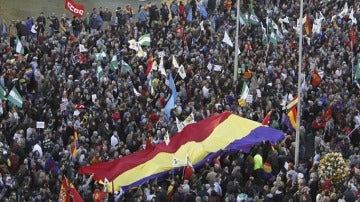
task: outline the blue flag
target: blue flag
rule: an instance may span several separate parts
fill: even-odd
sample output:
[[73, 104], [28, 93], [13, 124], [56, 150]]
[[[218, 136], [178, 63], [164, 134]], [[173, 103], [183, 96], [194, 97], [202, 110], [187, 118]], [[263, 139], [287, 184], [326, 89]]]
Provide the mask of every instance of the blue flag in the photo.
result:
[[175, 83], [171, 73], [170, 72], [169, 79], [169, 87], [171, 90], [171, 95], [165, 106], [166, 117], [168, 121], [170, 117], [170, 115], [171, 109], [175, 107], [175, 105], [177, 98], [177, 93]]

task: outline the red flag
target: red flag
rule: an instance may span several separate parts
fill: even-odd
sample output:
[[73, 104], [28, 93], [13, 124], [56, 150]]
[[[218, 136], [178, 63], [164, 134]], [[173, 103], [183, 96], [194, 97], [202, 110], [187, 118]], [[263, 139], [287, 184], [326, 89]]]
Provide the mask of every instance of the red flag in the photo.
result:
[[79, 146], [78, 136], [76, 131], [74, 131], [73, 140], [73, 142], [71, 146], [71, 154], [73, 159], [76, 159], [77, 153], [77, 149]]
[[183, 179], [185, 180], [189, 180], [190, 178], [193, 174], [193, 169], [192, 165], [190, 165], [189, 161], [184, 169]]
[[272, 110], [270, 110], [264, 118], [262, 122], [262, 125], [266, 125], [267, 126], [270, 120], [271, 114], [272, 114]]
[[330, 120], [332, 117], [332, 110], [330, 105], [324, 115], [324, 117], [326, 120]]
[[57, 201], [62, 202], [70, 202], [70, 196], [68, 192], [69, 186], [68, 188], [68, 184], [66, 178], [64, 178], [62, 182], [62, 183], [59, 195], [59, 200]]
[[94, 191], [93, 198], [94, 196], [94, 202], [102, 202], [103, 200], [103, 199], [107, 198], [107, 192], [101, 191], [97, 189]]
[[83, 202], [83, 200], [81, 196], [78, 192], [74, 186], [70, 181], [65, 178], [67, 181], [69, 185], [70, 191], [70, 196], [72, 197], [73, 201], [79, 202]]
[[84, 5], [80, 4], [76, 4], [72, 1], [74, 0], [65, 0], [65, 9], [67, 9], [77, 17], [81, 19], [84, 14]]
[[183, 38], [183, 45], [186, 46], [187, 45], [187, 41], [185, 32], [184, 31]]
[[355, 29], [353, 25], [351, 28], [350, 36], [351, 38], [351, 50], [353, 50], [355, 42]]
[[320, 83], [321, 82], [321, 78], [319, 74], [316, 69], [314, 69], [312, 79], [312, 85], [313, 87], [317, 87]]
[[152, 136], [150, 135], [146, 143], [146, 149], [148, 149], [153, 148], [152, 141]]
[[76, 104], [75, 108], [76, 110], [79, 109], [86, 109], [86, 107], [82, 104]]
[[310, 20], [309, 14], [307, 12], [306, 17], [306, 21], [305, 30], [307, 34], [307, 35], [311, 35], [312, 33], [312, 26]]
[[153, 57], [151, 54], [150, 57], [148, 61], [146, 73], [145, 72], [146, 76], [148, 76], [152, 69], [153, 63]]

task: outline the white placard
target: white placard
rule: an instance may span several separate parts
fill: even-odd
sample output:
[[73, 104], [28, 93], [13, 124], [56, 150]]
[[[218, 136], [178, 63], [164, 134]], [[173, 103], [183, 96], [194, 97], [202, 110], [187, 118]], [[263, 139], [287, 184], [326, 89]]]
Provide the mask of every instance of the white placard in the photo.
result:
[[246, 103], [252, 103], [253, 101], [253, 95], [248, 95], [246, 99]]
[[36, 128], [39, 129], [44, 129], [45, 127], [45, 122], [41, 122], [37, 121], [36, 124]]
[[256, 89], [256, 93], [258, 98], [261, 98], [261, 93], [260, 89]]
[[92, 102], [95, 103], [97, 99], [97, 95], [96, 94], [92, 94]]

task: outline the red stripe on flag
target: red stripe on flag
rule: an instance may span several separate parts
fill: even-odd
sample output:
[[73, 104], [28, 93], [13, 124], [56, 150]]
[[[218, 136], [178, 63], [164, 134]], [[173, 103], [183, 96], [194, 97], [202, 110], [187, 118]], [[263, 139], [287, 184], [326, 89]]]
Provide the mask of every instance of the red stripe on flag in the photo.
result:
[[[188, 127], [184, 128], [184, 130], [172, 137], [171, 141], [174, 142], [171, 147], [164, 144], [156, 144], [156, 150], [152, 149], [148, 149], [139, 151], [131, 155], [125, 156], [120, 159], [108, 162], [103, 163], [99, 165], [84, 166], [79, 168], [79, 174], [91, 174], [95, 173], [93, 180], [102, 180], [106, 178], [110, 181], [114, 180], [118, 176], [128, 170], [136, 166], [146, 162], [150, 160], [160, 153], [173, 153], [179, 149], [183, 145], [191, 141], [200, 142], [208, 138], [216, 127], [230, 116], [232, 114], [229, 112], [215, 116], [209, 117], [206, 121], [198, 122], [196, 128], [191, 128], [191, 133], [188, 131]], [[196, 136], [190, 135], [191, 134], [197, 134]]]

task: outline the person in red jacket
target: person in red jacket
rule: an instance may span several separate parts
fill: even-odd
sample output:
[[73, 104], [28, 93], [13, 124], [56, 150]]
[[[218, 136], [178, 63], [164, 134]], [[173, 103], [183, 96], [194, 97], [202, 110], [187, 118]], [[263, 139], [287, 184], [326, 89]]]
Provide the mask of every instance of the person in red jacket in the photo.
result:
[[179, 15], [181, 20], [186, 21], [185, 7], [182, 1], [180, 1], [179, 8]]

